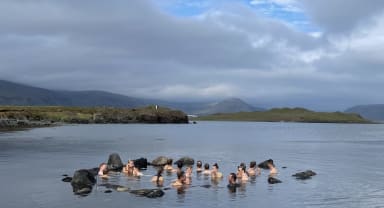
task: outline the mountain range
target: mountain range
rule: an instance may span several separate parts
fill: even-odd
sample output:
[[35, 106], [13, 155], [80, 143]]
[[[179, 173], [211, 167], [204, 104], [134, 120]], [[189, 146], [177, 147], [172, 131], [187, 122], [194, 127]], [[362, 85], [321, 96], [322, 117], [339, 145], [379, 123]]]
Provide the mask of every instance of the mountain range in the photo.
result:
[[117, 107], [132, 108], [150, 105], [158, 105], [181, 110], [189, 114], [204, 115], [219, 113], [248, 112], [251, 111], [263, 111], [264, 109], [252, 106], [240, 99], [236, 98], [232, 98], [213, 103], [204, 102], [196, 103], [190, 103], [174, 102], [162, 100], [137, 98], [103, 91], [74, 91], [52, 90], [1, 80], [0, 81], [0, 105], [38, 106], [74, 106], [89, 107], [100, 106]]
[[373, 104], [369, 105], [360, 105], [349, 108], [344, 112], [351, 113], [356, 113], [369, 120], [383, 122], [384, 120], [384, 104]]

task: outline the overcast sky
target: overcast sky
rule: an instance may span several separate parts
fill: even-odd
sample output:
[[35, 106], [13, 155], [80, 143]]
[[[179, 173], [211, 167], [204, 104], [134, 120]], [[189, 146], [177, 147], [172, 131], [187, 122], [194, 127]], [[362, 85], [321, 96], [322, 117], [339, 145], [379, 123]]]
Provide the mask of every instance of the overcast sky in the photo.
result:
[[46, 88], [74, 90], [103, 90], [133, 96], [178, 101], [210, 101], [233, 97], [239, 97], [252, 104], [263, 107], [299, 106], [317, 110], [341, 110], [357, 104], [384, 103], [381, 91], [384, 87], [384, 1], [378, 0], [166, 0], [0, 0], [0, 78]]

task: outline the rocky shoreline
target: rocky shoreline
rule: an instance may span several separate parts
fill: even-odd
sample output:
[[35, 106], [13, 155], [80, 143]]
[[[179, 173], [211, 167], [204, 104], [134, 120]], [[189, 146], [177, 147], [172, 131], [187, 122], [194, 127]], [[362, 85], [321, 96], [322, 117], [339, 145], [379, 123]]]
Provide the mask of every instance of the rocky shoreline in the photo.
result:
[[186, 114], [181, 111], [164, 108], [160, 108], [156, 106], [151, 106], [140, 108], [131, 109], [123, 108], [97, 108], [75, 107], [42, 107], [20, 106], [4, 106], [0, 108], [0, 130], [7, 130], [28, 128], [41, 127], [47, 127], [62, 124], [118, 124], [141, 123], [189, 123], [188, 118]]

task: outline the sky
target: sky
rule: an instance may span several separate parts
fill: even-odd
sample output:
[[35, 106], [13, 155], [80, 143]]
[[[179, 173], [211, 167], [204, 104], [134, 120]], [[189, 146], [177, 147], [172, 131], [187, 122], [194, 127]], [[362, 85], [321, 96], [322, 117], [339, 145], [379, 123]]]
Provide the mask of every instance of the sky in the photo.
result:
[[131, 96], [184, 102], [213, 101], [234, 97], [240, 98], [251, 104], [262, 107], [301, 107], [324, 111], [342, 111], [354, 105], [384, 103], [384, 98], [381, 94], [384, 84], [384, 0], [360, 0], [128, 0], [0, 0], [0, 79], [51, 89], [80, 90], [102, 90]]

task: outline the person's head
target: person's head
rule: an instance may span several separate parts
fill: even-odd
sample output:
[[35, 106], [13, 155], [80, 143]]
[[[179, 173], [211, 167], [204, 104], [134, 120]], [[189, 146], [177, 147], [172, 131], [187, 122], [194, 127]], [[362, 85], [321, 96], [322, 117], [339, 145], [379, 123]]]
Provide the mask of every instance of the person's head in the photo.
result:
[[229, 184], [230, 183], [236, 183], [237, 177], [235, 173], [230, 173], [228, 177]]
[[132, 160], [128, 160], [127, 166], [130, 168], [136, 167], [134, 165], [134, 161]]
[[240, 167], [243, 168], [243, 167], [246, 168], [246, 166], [244, 162], [242, 162], [241, 164], [240, 162]]
[[198, 160], [196, 164], [197, 168], [201, 168], [202, 166], [202, 161], [199, 160], [199, 162]]
[[276, 166], [274, 165], [273, 160], [272, 161], [271, 159], [267, 161], [267, 165], [269, 169], [270, 167], [270, 169]]
[[172, 166], [173, 159], [169, 158], [168, 160], [167, 158], [167, 163], [165, 164], [170, 165]]
[[101, 163], [99, 166], [99, 172], [106, 173], [107, 171], [107, 164], [105, 163]]
[[255, 168], [256, 166], [256, 161], [251, 161], [250, 164], [250, 168]]
[[192, 166], [187, 166], [186, 169], [186, 173], [190, 173], [188, 174], [192, 173]]
[[185, 172], [183, 171], [181, 171], [177, 173], [177, 176], [178, 180], [184, 181], [185, 179]]
[[178, 160], [177, 165], [178, 169], [182, 169], [183, 165], [183, 162], [179, 161]]
[[207, 170], [209, 170], [210, 167], [208, 163], [205, 163], [204, 165], [204, 169]]
[[214, 171], [215, 169], [217, 171], [219, 168], [218, 164], [216, 163], [214, 163], [212, 167]]

